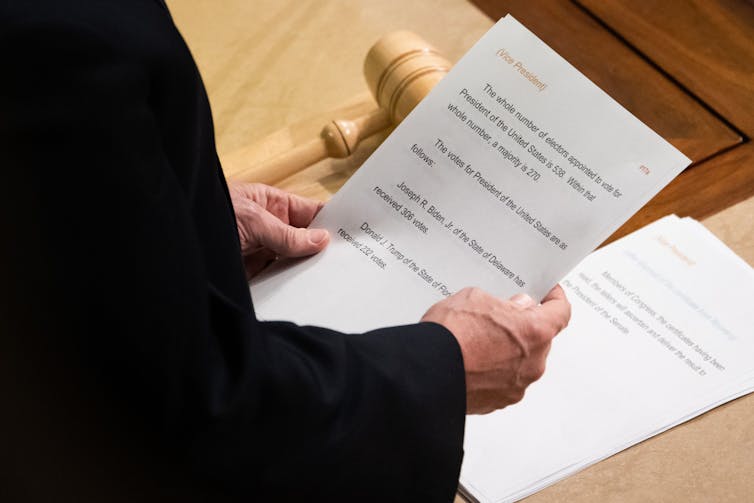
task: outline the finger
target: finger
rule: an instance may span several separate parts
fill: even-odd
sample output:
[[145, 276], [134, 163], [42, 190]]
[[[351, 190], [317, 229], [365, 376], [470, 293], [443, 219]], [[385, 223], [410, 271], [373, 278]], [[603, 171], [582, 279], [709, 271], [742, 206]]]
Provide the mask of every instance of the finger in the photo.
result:
[[513, 303], [525, 309], [531, 307], [533, 307], [537, 305], [536, 301], [528, 295], [523, 293], [519, 293], [511, 297], [509, 300]]
[[567, 325], [571, 315], [571, 306], [562, 288], [557, 284], [546, 296], [537, 310], [537, 314], [545, 321], [555, 328], [558, 332], [563, 329]]
[[541, 302], [544, 303], [551, 299], [567, 299], [565, 292], [559, 284], [556, 284], [547, 294]]
[[290, 194], [289, 199], [288, 216], [291, 225], [298, 227], [305, 227], [309, 226], [315, 217], [324, 206], [323, 202]]
[[316, 200], [303, 197], [282, 190], [271, 186], [262, 185], [261, 187], [264, 194], [264, 201], [256, 201], [271, 213], [279, 218], [279, 219], [296, 227], [307, 227], [316, 215], [324, 205], [324, 203]]
[[329, 243], [329, 233], [323, 229], [310, 229], [295, 227], [285, 223], [268, 211], [261, 209], [258, 213], [258, 223], [252, 231], [256, 242], [260, 245], [271, 250], [282, 257], [299, 257], [311, 255], [320, 251]]

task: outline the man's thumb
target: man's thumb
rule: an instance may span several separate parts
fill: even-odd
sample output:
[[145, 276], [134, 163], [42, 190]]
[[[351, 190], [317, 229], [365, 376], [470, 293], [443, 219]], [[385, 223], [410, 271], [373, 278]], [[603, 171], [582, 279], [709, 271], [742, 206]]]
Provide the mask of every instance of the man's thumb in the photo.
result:
[[266, 221], [262, 231], [258, 233], [260, 244], [282, 257], [300, 257], [314, 254], [322, 250], [329, 243], [329, 233], [324, 229], [310, 229], [294, 227], [283, 222], [269, 212], [262, 218]]

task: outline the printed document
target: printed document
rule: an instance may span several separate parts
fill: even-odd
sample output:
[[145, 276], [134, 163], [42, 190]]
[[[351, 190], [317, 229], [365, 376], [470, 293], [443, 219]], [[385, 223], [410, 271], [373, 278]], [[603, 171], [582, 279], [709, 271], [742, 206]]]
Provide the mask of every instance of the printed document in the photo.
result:
[[486, 416], [467, 416], [462, 482], [465, 494], [478, 501], [495, 503], [520, 499], [566, 476], [675, 425], [754, 389], [754, 313], [749, 307], [754, 295], [754, 270], [696, 221], [669, 216], [591, 254], [561, 281], [573, 308], [570, 325], [554, 339], [544, 377], [529, 387], [524, 401]]
[[362, 331], [382, 326], [416, 322], [431, 304], [467, 286], [477, 286], [505, 298], [522, 291], [541, 299], [563, 276], [689, 164], [690, 160], [623, 108], [509, 15], [496, 24], [464, 57], [400, 125], [323, 209], [311, 226], [328, 228], [333, 239], [323, 253], [256, 279], [252, 293], [258, 315], [264, 319], [283, 319], [348, 331]]

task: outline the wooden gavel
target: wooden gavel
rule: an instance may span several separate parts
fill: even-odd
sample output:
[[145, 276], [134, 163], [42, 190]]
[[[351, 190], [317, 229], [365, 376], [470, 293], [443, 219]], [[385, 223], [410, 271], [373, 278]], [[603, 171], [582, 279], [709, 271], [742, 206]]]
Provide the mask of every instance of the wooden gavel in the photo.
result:
[[409, 31], [397, 31], [384, 36], [373, 45], [367, 54], [364, 65], [365, 79], [378, 107], [360, 117], [350, 120], [333, 120], [322, 129], [319, 137], [303, 143], [284, 153], [265, 160], [244, 159], [243, 166], [235, 170], [232, 177], [240, 181], [274, 184], [311, 165], [329, 157], [338, 158], [348, 157], [362, 140], [402, 121], [409, 113], [449, 71], [451, 63], [421, 37]]

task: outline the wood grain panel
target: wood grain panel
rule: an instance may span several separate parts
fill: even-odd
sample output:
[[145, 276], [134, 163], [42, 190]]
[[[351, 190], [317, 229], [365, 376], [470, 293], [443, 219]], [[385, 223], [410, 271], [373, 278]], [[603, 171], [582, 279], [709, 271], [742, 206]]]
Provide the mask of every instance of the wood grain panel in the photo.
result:
[[494, 20], [510, 13], [621, 104], [694, 161], [705, 159], [741, 141], [740, 136], [726, 126], [686, 93], [659, 72], [576, 5], [564, 0], [542, 0], [535, 2], [524, 0], [475, 0], [476, 4]]
[[750, 197], [754, 196], [754, 143], [749, 142], [724, 153], [683, 172], [607, 240], [608, 242], [627, 234], [663, 216], [671, 213], [703, 219]]
[[647, 57], [720, 114], [748, 137], [754, 136], [754, 3], [744, 0], [693, 0], [671, 1], [629, 0], [576, 0], [607, 24]]

